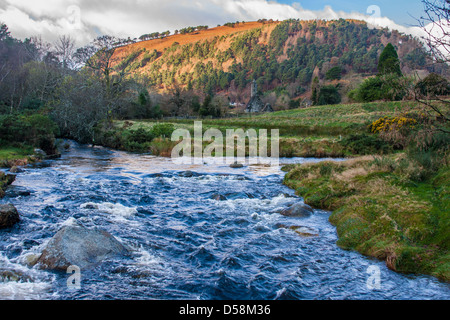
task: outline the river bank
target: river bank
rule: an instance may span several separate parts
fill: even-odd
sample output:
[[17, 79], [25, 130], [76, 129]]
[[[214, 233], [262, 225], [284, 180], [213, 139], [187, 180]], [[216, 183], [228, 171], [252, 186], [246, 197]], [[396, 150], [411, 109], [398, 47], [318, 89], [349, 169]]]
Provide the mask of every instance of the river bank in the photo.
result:
[[323, 162], [315, 164], [289, 165], [283, 168], [287, 173], [284, 180], [284, 184], [295, 190], [297, 195], [304, 197], [305, 203], [317, 208], [332, 211], [329, 221], [336, 227], [339, 238], [336, 244], [347, 250], [354, 250], [368, 256], [383, 260], [390, 269], [404, 273], [416, 273], [429, 274], [445, 281], [450, 281], [450, 202], [449, 197], [450, 183], [450, 172], [447, 166], [442, 168], [436, 176], [420, 183], [414, 182], [410, 175], [419, 174], [423, 168], [419, 168], [403, 154], [386, 156], [368, 156], [341, 162]]

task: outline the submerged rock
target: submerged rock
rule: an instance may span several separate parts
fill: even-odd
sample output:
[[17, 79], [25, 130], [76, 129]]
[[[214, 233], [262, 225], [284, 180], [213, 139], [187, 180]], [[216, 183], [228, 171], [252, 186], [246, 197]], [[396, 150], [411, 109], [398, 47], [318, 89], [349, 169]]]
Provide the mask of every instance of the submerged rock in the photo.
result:
[[296, 232], [299, 235], [303, 237], [315, 237], [319, 236], [319, 233], [315, 230], [309, 227], [305, 226], [299, 226], [293, 225], [295, 226], [290, 226], [283, 224], [276, 224], [275, 226], [276, 228], [280, 228], [292, 230]]
[[32, 281], [31, 277], [25, 274], [21, 271], [11, 269], [7, 268], [0, 268], [0, 282], [27, 282]]
[[16, 208], [11, 204], [4, 204], [0, 205], [0, 229], [4, 228], [8, 228], [19, 222], [20, 220], [19, 214]]
[[43, 158], [47, 157], [47, 153], [41, 149], [37, 148], [35, 149], [34, 150], [34, 154], [39, 157], [42, 158]]
[[235, 162], [229, 166], [231, 167], [229, 168], [242, 168], [245, 166], [241, 163], [238, 163], [237, 161]]
[[76, 265], [82, 269], [93, 266], [107, 259], [117, 256], [125, 256], [129, 254], [129, 250], [113, 236], [104, 230], [92, 229], [88, 229], [79, 225], [65, 226], [60, 230], [56, 234], [47, 244], [37, 262], [42, 268], [47, 269], [61, 270], [65, 271], [70, 265]]
[[14, 166], [10, 168], [9, 172], [13, 174], [20, 173], [24, 171], [20, 168], [16, 166]]
[[213, 193], [215, 194], [211, 195], [211, 199], [219, 201], [222, 201], [227, 200], [227, 197], [219, 193]]
[[313, 209], [309, 206], [303, 203], [296, 203], [285, 209], [280, 212], [281, 216], [282, 215], [290, 217], [308, 217], [312, 215], [313, 213]]
[[197, 176], [199, 175], [189, 170], [179, 173], [180, 178], [181, 177], [185, 177], [189, 178], [190, 177]]

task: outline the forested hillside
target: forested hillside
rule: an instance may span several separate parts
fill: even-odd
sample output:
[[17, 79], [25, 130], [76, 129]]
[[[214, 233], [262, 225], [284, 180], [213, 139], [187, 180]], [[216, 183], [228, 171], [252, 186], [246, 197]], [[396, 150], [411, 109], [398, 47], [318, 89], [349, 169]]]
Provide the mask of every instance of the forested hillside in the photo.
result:
[[[416, 38], [385, 29], [371, 29], [365, 22], [341, 19], [336, 21], [310, 21], [288, 20], [281, 22], [267, 22], [251, 23], [251, 28], [243, 31], [237, 25], [244, 26], [249, 23], [242, 23], [168, 37], [163, 40], [150, 40], [119, 48], [116, 52], [121, 68], [129, 73], [146, 75], [154, 85], [163, 90], [179, 85], [187, 89], [199, 90], [211, 94], [224, 91], [234, 100], [246, 100], [249, 93], [248, 85], [255, 78], [260, 89], [266, 91], [277, 89], [278, 93], [284, 89], [291, 99], [296, 97], [310, 90], [313, 78], [317, 76], [322, 80], [337, 80], [354, 75], [370, 76], [376, 73], [378, 57], [388, 42], [395, 45], [402, 63], [402, 70], [406, 74], [427, 68], [426, 55], [420, 42]], [[203, 34], [203, 40], [197, 40]]]

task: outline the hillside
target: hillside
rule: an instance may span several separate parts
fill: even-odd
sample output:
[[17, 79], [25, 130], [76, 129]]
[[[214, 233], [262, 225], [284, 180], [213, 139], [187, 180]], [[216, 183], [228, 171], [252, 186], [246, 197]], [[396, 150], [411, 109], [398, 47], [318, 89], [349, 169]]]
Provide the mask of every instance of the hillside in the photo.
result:
[[114, 58], [118, 62], [117, 67], [132, 74], [146, 75], [159, 90], [163, 91], [175, 85], [208, 93], [224, 92], [232, 102], [244, 103], [248, 98], [250, 81], [256, 78], [260, 91], [267, 92], [276, 89], [276, 98], [283, 94], [289, 99], [294, 99], [305, 95], [310, 89], [313, 78], [317, 76], [321, 82], [326, 81], [327, 72], [334, 67], [339, 67], [341, 71], [332, 83], [336, 85], [340, 84], [343, 91], [347, 90], [354, 83], [377, 72], [377, 60], [385, 45], [392, 42], [397, 50], [402, 63], [402, 69], [405, 74], [410, 74], [419, 69], [421, 74], [426, 73], [426, 55], [422, 45], [417, 39], [386, 29], [370, 29], [365, 22], [341, 19], [336, 21], [310, 21], [288, 20], [280, 22], [248, 22], [225, 26], [136, 43], [117, 49]]

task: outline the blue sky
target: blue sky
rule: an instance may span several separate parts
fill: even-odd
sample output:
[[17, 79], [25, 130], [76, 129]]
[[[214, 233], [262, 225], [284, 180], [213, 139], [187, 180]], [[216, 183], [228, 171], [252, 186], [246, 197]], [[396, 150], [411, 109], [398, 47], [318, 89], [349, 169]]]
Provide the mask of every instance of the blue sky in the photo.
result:
[[315, 10], [321, 10], [328, 5], [332, 7], [335, 11], [356, 12], [366, 13], [367, 8], [372, 5], [376, 5], [380, 8], [381, 16], [385, 16], [402, 25], [409, 26], [416, 24], [416, 21], [411, 16], [419, 18], [423, 11], [423, 6], [421, 0], [362, 0], [358, 1], [342, 0], [278, 0], [277, 2], [291, 5], [296, 2], [300, 4], [304, 9]]

